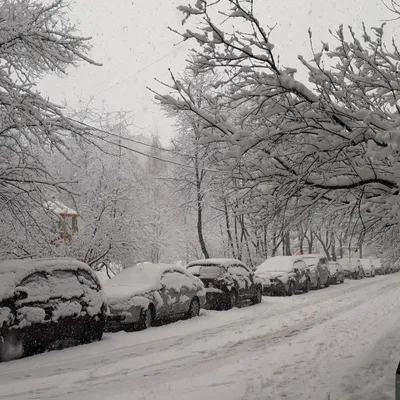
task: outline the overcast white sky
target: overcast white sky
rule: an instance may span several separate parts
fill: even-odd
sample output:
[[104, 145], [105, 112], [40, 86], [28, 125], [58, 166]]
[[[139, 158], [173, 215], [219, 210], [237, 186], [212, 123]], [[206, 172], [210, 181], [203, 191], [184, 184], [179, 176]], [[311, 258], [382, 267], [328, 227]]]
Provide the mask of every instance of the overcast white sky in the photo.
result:
[[[168, 67], [177, 72], [184, 68], [187, 51], [193, 44], [186, 42], [178, 46], [179, 38], [168, 30], [168, 25], [180, 30], [182, 16], [175, 8], [181, 4], [187, 5], [188, 0], [74, 0], [71, 7], [71, 20], [78, 25], [83, 36], [92, 36], [93, 42], [92, 59], [102, 63], [102, 68], [83, 64], [76, 70], [70, 69], [68, 78], [47, 77], [38, 87], [54, 101], [60, 102], [66, 99], [71, 106], [76, 107], [79, 99], [87, 101], [94, 96], [93, 106], [100, 106], [104, 101], [111, 110], [133, 110], [135, 115], [135, 123], [142, 128], [134, 131], [149, 136], [157, 130], [165, 145], [174, 134], [172, 121], [166, 118], [153, 100], [153, 96], [145, 87], [150, 86], [162, 90], [154, 80], [155, 77], [164, 80], [168, 79]], [[259, 13], [258, 18], [265, 24], [272, 26], [277, 24], [271, 40], [285, 65], [298, 65], [297, 54], [309, 55], [307, 29], [312, 28], [315, 41], [319, 45], [320, 40], [329, 41], [328, 28], [335, 29], [341, 23], [360, 29], [362, 20], [369, 26], [377, 26], [390, 16], [380, 0], [255, 0]], [[389, 24], [388, 33], [399, 38], [398, 22]]]

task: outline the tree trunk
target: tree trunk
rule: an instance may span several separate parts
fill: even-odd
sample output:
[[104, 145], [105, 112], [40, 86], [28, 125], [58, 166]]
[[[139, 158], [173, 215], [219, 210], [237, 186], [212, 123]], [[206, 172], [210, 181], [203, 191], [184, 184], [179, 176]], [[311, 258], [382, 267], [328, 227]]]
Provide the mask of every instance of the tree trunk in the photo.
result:
[[202, 200], [201, 185], [201, 179], [199, 171], [198, 162], [198, 156], [196, 151], [195, 158], [195, 169], [196, 179], [197, 201], [197, 230], [200, 246], [204, 256], [206, 259], [210, 258], [206, 246], [205, 240], [203, 234], [202, 212], [203, 210]]
[[277, 246], [276, 235], [276, 231], [274, 231], [272, 239], [272, 257], [275, 257], [276, 255]]
[[337, 261], [336, 249], [336, 245], [334, 233], [332, 231], [331, 233], [331, 255], [332, 261]]
[[232, 257], [235, 258], [236, 258], [236, 256], [233, 242], [230, 225], [228, 210], [226, 199], [224, 199], [224, 206], [225, 216], [226, 228], [228, 240], [228, 244], [230, 245], [232, 253]]
[[343, 248], [343, 240], [342, 235], [340, 235], [339, 240], [339, 244], [340, 248], [339, 249], [340, 258], [342, 259], [344, 255]]
[[288, 230], [284, 235], [284, 241], [283, 239], [284, 244], [284, 248], [285, 250], [284, 255], [289, 256], [293, 255], [292, 254], [291, 249], [290, 232]]

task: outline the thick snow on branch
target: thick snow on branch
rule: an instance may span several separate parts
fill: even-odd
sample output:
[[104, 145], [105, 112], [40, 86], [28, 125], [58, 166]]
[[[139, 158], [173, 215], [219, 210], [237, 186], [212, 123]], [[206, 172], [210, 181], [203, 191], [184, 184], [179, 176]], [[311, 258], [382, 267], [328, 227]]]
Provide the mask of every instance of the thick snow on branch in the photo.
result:
[[[394, 41], [389, 47], [384, 44], [384, 26], [370, 30], [364, 27], [360, 40], [350, 26], [346, 34], [342, 25], [333, 33], [331, 43], [322, 43], [322, 49], [313, 50], [314, 57], [310, 63], [300, 56], [300, 61], [310, 74], [308, 84], [295, 79], [296, 69], [279, 65], [276, 50], [270, 41], [271, 31], [264, 30], [253, 13], [252, 2], [244, 0], [204, 1], [200, 12], [191, 13], [195, 24], [181, 35], [186, 39], [193, 39], [201, 43], [201, 48], [193, 51], [189, 69], [200, 75], [210, 71], [220, 76], [212, 94], [206, 95], [201, 107], [191, 98], [189, 87], [174, 85], [174, 96], [170, 93], [167, 101], [159, 99], [164, 105], [168, 103], [176, 109], [192, 113], [204, 121], [201, 144], [218, 143], [221, 168], [229, 172], [239, 191], [246, 189], [250, 204], [268, 208], [271, 199], [278, 205], [296, 203], [295, 215], [314, 204], [328, 204], [343, 212], [343, 206], [351, 216], [355, 208], [365, 218], [378, 219], [381, 227], [400, 222], [399, 175], [399, 154], [400, 142], [399, 111], [400, 80], [398, 70], [400, 54]], [[226, 30], [227, 20], [241, 20], [240, 29]], [[214, 16], [223, 14], [226, 18], [221, 24]]]

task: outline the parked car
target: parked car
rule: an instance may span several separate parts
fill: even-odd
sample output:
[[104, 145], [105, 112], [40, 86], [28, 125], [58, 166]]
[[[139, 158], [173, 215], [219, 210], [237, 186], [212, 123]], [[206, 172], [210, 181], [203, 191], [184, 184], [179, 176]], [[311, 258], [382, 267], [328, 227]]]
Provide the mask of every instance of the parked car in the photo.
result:
[[206, 296], [206, 308], [213, 309], [230, 309], [248, 300], [255, 304], [261, 303], [262, 299], [262, 283], [248, 267], [243, 262], [233, 259], [215, 259], [198, 260], [190, 262], [187, 266], [187, 270], [197, 277], [199, 277], [205, 286]]
[[147, 329], [157, 320], [169, 320], [181, 317], [191, 318], [198, 316], [205, 303], [204, 285], [201, 281], [183, 268], [168, 264], [161, 264], [143, 263], [125, 269], [103, 284], [109, 307], [109, 315], [107, 319], [106, 330], [109, 331], [141, 329]]
[[360, 279], [364, 277], [363, 269], [362, 267], [361, 260], [356, 258], [343, 258], [337, 261], [343, 266], [344, 272], [345, 278], [354, 279]]
[[384, 275], [393, 273], [393, 268], [392, 263], [384, 259], [383, 259], [381, 263], [383, 267], [383, 273], [386, 274]]
[[328, 261], [326, 256], [315, 254], [310, 254], [304, 255], [298, 256], [304, 260], [310, 270], [311, 286], [312, 289], [319, 289], [323, 286], [327, 287], [330, 283], [330, 275], [328, 265]]
[[256, 270], [255, 275], [261, 279], [263, 286], [263, 293], [266, 295], [283, 295], [290, 296], [299, 291], [308, 292], [311, 287], [310, 273], [305, 261], [295, 256], [278, 256], [267, 259]]
[[385, 273], [385, 271], [380, 259], [374, 258], [376, 259], [371, 259], [372, 264], [373, 263], [375, 270], [375, 274], [378, 275], [384, 275]]
[[96, 275], [86, 264], [72, 259], [58, 258], [48, 258], [46, 259], [33, 259], [4, 261], [0, 263], [0, 361], [6, 361], [42, 352], [49, 348], [61, 346], [67, 341], [74, 340], [81, 343], [101, 340], [104, 328], [107, 309], [106, 303], [101, 284]]
[[395, 262], [392, 268], [392, 272], [395, 273], [399, 272], [400, 270], [400, 262], [396, 261], [398, 262]]
[[376, 273], [375, 272], [375, 267], [373, 263], [370, 259], [361, 259], [362, 269], [363, 267], [363, 272], [365, 277], [375, 277]]
[[328, 264], [329, 269], [330, 273], [330, 283], [332, 284], [336, 284], [343, 283], [345, 278], [344, 273], [343, 267], [337, 262], [335, 261], [329, 261]]

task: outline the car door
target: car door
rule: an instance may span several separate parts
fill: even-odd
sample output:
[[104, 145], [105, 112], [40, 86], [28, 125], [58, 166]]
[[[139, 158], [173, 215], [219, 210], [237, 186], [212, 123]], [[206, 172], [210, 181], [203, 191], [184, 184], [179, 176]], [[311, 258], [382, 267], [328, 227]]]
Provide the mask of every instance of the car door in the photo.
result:
[[318, 266], [319, 264], [320, 278], [321, 284], [325, 285], [328, 282], [330, 273], [329, 275], [328, 261], [326, 257], [320, 257], [319, 259]]
[[161, 283], [162, 289], [160, 290], [160, 294], [163, 300], [163, 305], [159, 308], [158, 313], [159, 316], [172, 316], [177, 315], [185, 311], [185, 302], [181, 298], [181, 293], [183, 284], [187, 282], [183, 277], [187, 276], [180, 272], [176, 271], [168, 271], [163, 274], [161, 278]]
[[174, 271], [174, 274], [176, 285], [179, 285], [179, 308], [178, 312], [183, 313], [181, 312], [187, 313], [185, 312], [189, 311], [191, 301], [197, 294], [197, 289], [192, 278], [191, 278], [184, 273], [180, 271]]
[[302, 260], [295, 260], [293, 266], [293, 270], [297, 272], [293, 273], [295, 274], [295, 290], [303, 290], [304, 286], [305, 286], [308, 275], [308, 267], [306, 263]]
[[241, 299], [246, 298], [246, 294], [248, 290], [248, 282], [244, 275], [245, 271], [245, 270], [240, 267], [242, 266], [236, 265], [230, 265], [228, 269], [228, 273], [232, 276], [235, 282], [235, 287], [238, 291], [238, 295]]
[[255, 276], [248, 269], [241, 265], [238, 265], [238, 271], [243, 281], [244, 285], [243, 294], [243, 298], [251, 298], [254, 296], [255, 292], [255, 284], [254, 286], [252, 277]]

